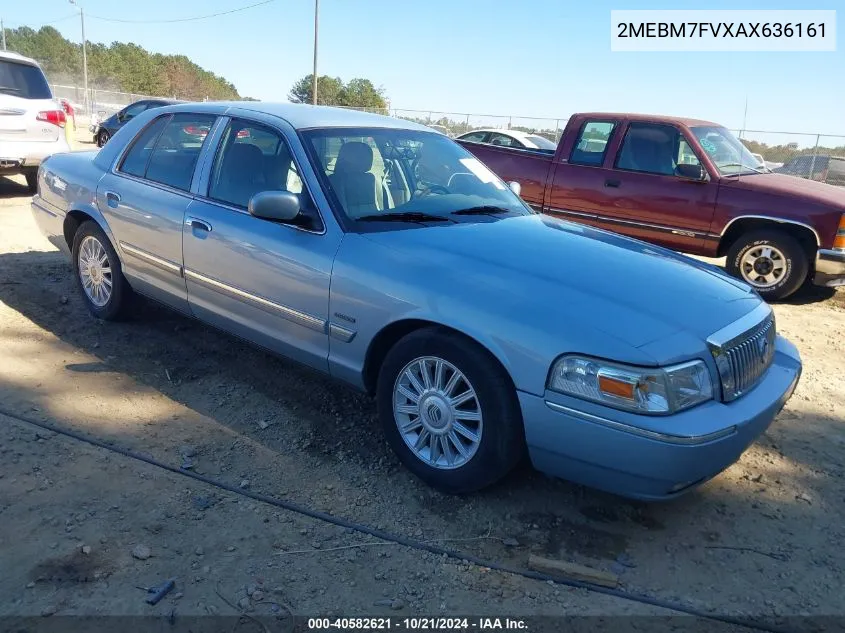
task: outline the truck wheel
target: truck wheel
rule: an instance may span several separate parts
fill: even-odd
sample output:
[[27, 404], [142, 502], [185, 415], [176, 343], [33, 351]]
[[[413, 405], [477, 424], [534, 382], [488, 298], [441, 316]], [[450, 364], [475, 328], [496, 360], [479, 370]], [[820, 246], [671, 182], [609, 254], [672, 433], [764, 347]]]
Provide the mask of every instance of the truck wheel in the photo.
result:
[[37, 188], [38, 174], [37, 169], [27, 169], [22, 172], [26, 181], [27, 189], [29, 193], [33, 194], [37, 193]]
[[93, 221], [85, 221], [78, 229], [74, 237], [72, 251], [77, 283], [89, 310], [95, 317], [106, 320], [118, 320], [123, 316], [131, 299], [132, 291], [122, 272], [121, 262], [109, 240], [100, 227]]
[[785, 298], [797, 291], [807, 278], [809, 270], [809, 258], [805, 250], [795, 238], [787, 233], [776, 229], [760, 229], [741, 236], [728, 250], [726, 268], [730, 274], [750, 284], [765, 300], [777, 300]]
[[520, 409], [512, 382], [503, 368], [483, 349], [459, 335], [437, 328], [426, 328], [407, 335], [390, 350], [381, 367], [377, 387], [378, 414], [388, 442], [408, 469], [432, 487], [451, 494], [472, 492], [491, 485], [503, 477], [518, 463], [524, 452], [524, 433]]

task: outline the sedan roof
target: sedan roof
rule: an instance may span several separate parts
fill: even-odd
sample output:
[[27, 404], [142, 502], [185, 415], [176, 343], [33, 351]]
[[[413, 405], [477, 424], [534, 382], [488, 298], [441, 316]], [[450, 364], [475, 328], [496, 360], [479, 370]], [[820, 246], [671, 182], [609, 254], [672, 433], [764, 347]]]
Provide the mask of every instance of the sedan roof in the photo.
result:
[[186, 103], [166, 107], [171, 111], [207, 112], [217, 114], [226, 114], [233, 110], [250, 111], [272, 115], [284, 120], [297, 129], [336, 127], [369, 127], [407, 129], [432, 132], [430, 128], [413, 122], [398, 118], [344, 108], [301, 104], [242, 101], [231, 101], [229, 102], [208, 102]]

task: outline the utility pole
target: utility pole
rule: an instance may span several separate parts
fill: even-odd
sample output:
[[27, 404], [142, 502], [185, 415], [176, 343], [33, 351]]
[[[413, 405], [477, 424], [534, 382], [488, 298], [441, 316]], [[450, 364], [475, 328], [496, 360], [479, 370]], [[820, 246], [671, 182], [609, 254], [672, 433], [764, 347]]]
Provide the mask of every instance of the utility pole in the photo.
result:
[[4, 26], [3, 21], [0, 17], [0, 31], [2, 31], [2, 48], [5, 52], [7, 50], [6, 43], [5, 27]]
[[318, 49], [318, 22], [319, 0], [315, 0], [314, 25], [314, 46], [313, 63], [312, 86], [312, 102], [315, 106], [317, 103], [317, 71]]
[[83, 67], [84, 99], [83, 101], [85, 112], [90, 115], [88, 81], [87, 56], [87, 48], [84, 23], [84, 12], [81, 6], [77, 4], [76, 0], [69, 0], [70, 3], [78, 8], [80, 12], [82, 41]]

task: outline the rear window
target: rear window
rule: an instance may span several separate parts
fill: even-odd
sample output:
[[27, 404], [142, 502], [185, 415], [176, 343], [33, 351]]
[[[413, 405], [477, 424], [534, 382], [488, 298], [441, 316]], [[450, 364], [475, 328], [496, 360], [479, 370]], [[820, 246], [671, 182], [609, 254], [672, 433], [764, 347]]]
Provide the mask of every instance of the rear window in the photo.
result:
[[48, 84], [40, 68], [26, 64], [19, 63], [7, 60], [0, 60], [0, 93], [7, 94], [27, 99], [51, 99], [52, 95]]

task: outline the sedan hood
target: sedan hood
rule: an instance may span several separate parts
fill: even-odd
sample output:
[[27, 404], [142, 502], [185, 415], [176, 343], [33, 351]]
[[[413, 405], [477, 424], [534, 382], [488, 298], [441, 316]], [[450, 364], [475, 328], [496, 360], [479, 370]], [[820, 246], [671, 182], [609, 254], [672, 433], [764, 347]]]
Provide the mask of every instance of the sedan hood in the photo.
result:
[[429, 271], [429, 280], [445, 276], [456, 286], [486, 286], [500, 295], [499, 305], [517, 306], [526, 322], [533, 319], [562, 324], [584, 324], [638, 347], [684, 330], [701, 340], [754, 309], [762, 300], [748, 285], [733, 279], [715, 267], [640, 241], [542, 215], [529, 215], [496, 220], [385, 231], [366, 234], [368, 239], [397, 251], [409, 262], [423, 262]]
[[795, 176], [778, 173], [768, 173], [722, 179], [721, 185], [732, 188], [776, 195], [801, 196], [807, 200], [834, 207], [845, 211], [845, 188], [834, 187], [828, 184]]

